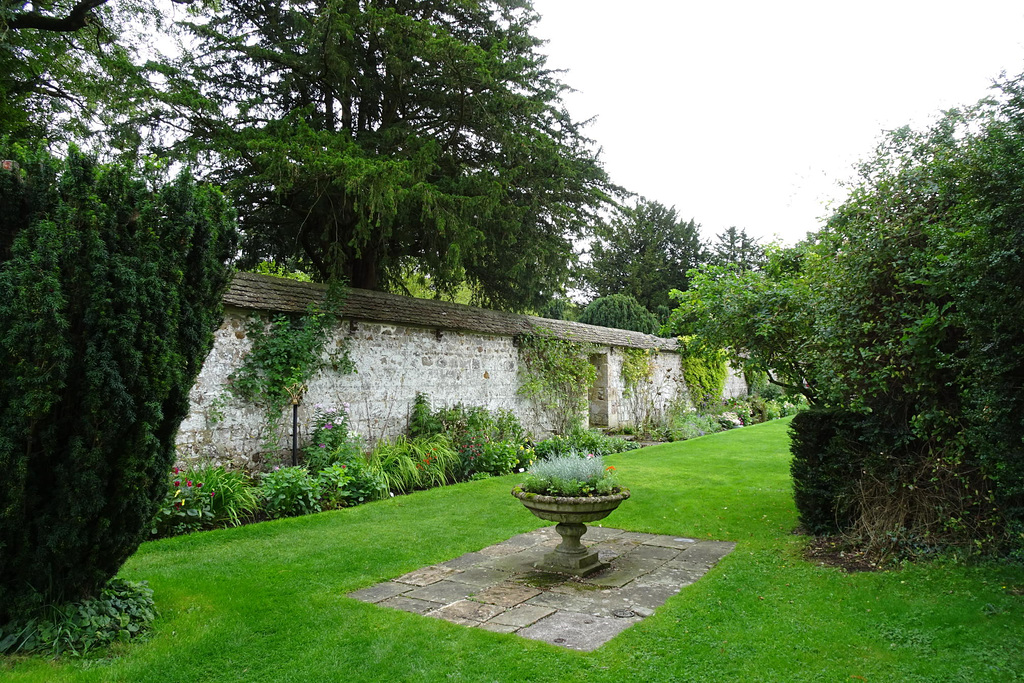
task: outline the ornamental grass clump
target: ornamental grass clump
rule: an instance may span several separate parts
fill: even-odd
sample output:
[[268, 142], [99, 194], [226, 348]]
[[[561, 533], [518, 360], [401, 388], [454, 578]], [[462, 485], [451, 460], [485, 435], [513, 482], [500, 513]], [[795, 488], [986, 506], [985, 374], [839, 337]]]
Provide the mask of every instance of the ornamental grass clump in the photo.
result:
[[616, 479], [614, 466], [605, 466], [601, 456], [591, 456], [583, 457], [571, 454], [536, 462], [526, 473], [521, 489], [526, 492], [559, 497], [581, 497], [611, 495], [619, 492], [621, 488]]

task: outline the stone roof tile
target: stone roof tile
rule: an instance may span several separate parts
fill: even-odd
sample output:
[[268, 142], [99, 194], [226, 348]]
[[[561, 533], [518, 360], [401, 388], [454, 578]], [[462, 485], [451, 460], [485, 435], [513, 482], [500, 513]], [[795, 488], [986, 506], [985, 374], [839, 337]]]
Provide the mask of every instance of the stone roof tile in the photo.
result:
[[[348, 289], [342, 314], [347, 319], [482, 333], [500, 336], [514, 336], [546, 330], [561, 338], [612, 346], [672, 350], [677, 349], [677, 341], [631, 331], [496, 311], [458, 304], [353, 288]], [[326, 285], [250, 273], [236, 273], [224, 297], [223, 303], [245, 309], [290, 313], [304, 312], [310, 304], [322, 300]]]

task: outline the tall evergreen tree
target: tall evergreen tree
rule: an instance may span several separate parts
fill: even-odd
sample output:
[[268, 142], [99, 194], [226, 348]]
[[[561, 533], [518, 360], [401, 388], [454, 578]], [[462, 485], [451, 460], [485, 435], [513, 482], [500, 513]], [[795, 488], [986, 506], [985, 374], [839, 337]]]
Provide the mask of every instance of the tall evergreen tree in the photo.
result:
[[765, 250], [756, 239], [749, 236], [745, 229], [740, 229], [733, 226], [715, 236], [715, 240], [709, 247], [709, 261], [715, 265], [724, 266], [735, 266], [742, 270], [755, 270], [764, 266], [767, 259]]
[[562, 83], [545, 67], [539, 40], [529, 33], [538, 17], [523, 0], [308, 0], [282, 3], [263, 0], [224, 0], [209, 21], [185, 24], [196, 45], [170, 70], [160, 119], [189, 133], [182, 145], [210, 164], [213, 177], [225, 183], [237, 199], [243, 228], [243, 262], [298, 256], [320, 279], [341, 274], [356, 288], [395, 289], [411, 265], [443, 290], [467, 282], [479, 301], [510, 308], [536, 307], [564, 284], [575, 241], [592, 223], [610, 188], [590, 143], [561, 105]]
[[92, 596], [137, 548], [166, 492], [166, 478], [175, 457], [175, 434], [188, 409], [188, 395], [220, 323], [220, 298], [229, 274], [224, 262], [234, 252], [234, 226], [228, 206], [219, 192], [197, 185], [184, 175], [155, 192], [122, 168], [101, 166], [73, 150], [64, 163], [45, 154], [0, 145], [0, 157], [17, 161], [22, 169], [0, 170], [0, 384], [0, 566], [0, 626], [45, 604]]
[[622, 294], [631, 296], [650, 311], [656, 311], [659, 306], [670, 306], [672, 302], [668, 294], [671, 289], [684, 290], [688, 287], [687, 271], [696, 267], [705, 260], [705, 247], [700, 238], [699, 225], [694, 220], [684, 221], [679, 218], [675, 207], [668, 208], [657, 202], [640, 198], [634, 207], [622, 207], [610, 222], [601, 224], [597, 230], [598, 239], [592, 245], [590, 265], [583, 271], [583, 284], [599, 296]]

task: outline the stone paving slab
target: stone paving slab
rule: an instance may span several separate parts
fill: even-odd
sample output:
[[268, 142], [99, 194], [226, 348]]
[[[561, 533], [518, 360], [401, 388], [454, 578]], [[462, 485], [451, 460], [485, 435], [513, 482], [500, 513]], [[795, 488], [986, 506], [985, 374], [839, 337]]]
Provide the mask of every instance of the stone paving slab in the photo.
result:
[[530, 626], [517, 631], [518, 635], [535, 640], [539, 640], [581, 651], [593, 651], [619, 633], [640, 620], [639, 618], [626, 618], [602, 617], [565, 611], [559, 611]]
[[437, 566], [429, 566], [424, 568], [410, 572], [402, 576], [395, 579], [395, 581], [416, 586], [426, 586], [441, 581], [456, 570]]
[[487, 624], [497, 624], [514, 627], [513, 630], [529, 626], [543, 618], [548, 616], [556, 611], [554, 608], [545, 607], [537, 605], [520, 605], [495, 616], [488, 621]]
[[505, 611], [503, 607], [478, 602], [470, 600], [460, 600], [453, 603], [445, 605], [431, 612], [427, 616], [436, 617], [457, 623], [461, 623], [466, 620], [472, 621], [478, 624], [487, 621]]
[[541, 590], [518, 585], [498, 585], [486, 589], [473, 596], [476, 601], [497, 605], [506, 608], [511, 608], [541, 593]]
[[358, 600], [371, 603], [377, 603], [405, 592], [409, 590], [411, 586], [392, 582], [387, 582], [378, 584], [350, 593], [349, 596]]
[[376, 603], [380, 605], [417, 614], [426, 614], [426, 613], [444, 606], [443, 603], [434, 602], [416, 599], [401, 595]]
[[470, 552], [452, 560], [442, 563], [437, 566], [458, 570], [467, 569], [478, 565], [488, 557], [477, 552]]
[[431, 601], [444, 604], [466, 598], [469, 594], [475, 592], [476, 588], [467, 584], [450, 581], [441, 581], [433, 584], [408, 591], [405, 596], [417, 599]]
[[515, 536], [495, 545], [350, 593], [349, 597], [386, 607], [443, 619], [451, 623], [530, 638], [581, 651], [592, 651], [636, 622], [650, 616], [671, 597], [700, 578], [735, 547], [734, 543], [626, 531], [604, 527], [590, 527], [582, 539], [586, 545], [596, 548], [612, 566], [585, 578], [539, 571], [533, 566], [561, 540], [551, 526]]
[[476, 566], [464, 570], [451, 575], [447, 580], [454, 582], [467, 584], [481, 588], [485, 588], [505, 583], [512, 575], [508, 572], [484, 566]]

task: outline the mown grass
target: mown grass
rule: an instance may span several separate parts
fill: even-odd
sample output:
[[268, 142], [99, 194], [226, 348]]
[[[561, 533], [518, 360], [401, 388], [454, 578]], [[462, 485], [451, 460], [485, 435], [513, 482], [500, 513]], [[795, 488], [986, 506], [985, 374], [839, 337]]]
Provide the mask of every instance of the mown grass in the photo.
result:
[[1024, 676], [1024, 569], [1003, 564], [969, 565], [938, 561], [885, 572], [849, 575], [802, 560], [788, 473], [787, 421], [778, 421], [680, 443], [663, 445], [608, 458], [634, 496], [605, 522], [631, 530], [737, 541], [737, 549], [697, 583], [682, 590], [654, 614], [593, 653], [578, 653], [509, 635], [490, 633], [346, 599], [345, 593], [483, 547], [542, 524], [509, 495], [514, 476], [467, 483], [334, 512], [147, 543], [122, 569], [124, 578], [150, 580], [162, 615], [150, 641], [117, 649], [104, 659], [54, 662], [14, 657], [0, 663], [0, 679], [17, 681], [705, 681], [1011, 681]]

